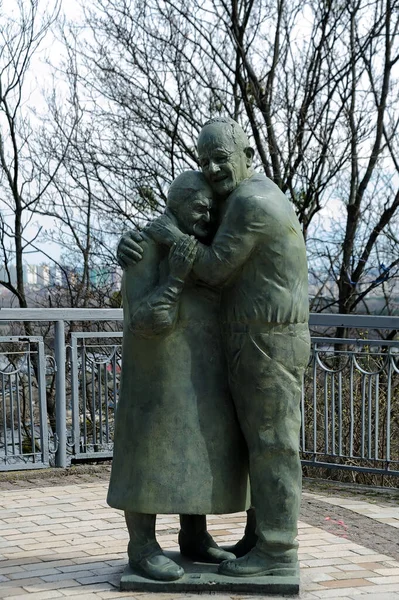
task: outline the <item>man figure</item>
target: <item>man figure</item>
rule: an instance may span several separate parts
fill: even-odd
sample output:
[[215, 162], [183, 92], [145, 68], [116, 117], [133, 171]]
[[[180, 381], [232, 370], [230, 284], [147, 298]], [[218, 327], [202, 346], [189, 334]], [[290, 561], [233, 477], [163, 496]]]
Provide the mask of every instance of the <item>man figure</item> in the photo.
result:
[[[220, 225], [211, 246], [198, 245], [193, 271], [197, 277], [211, 285], [222, 287], [221, 321], [229, 372], [229, 384], [249, 453], [252, 502], [256, 515], [257, 545], [242, 558], [226, 561], [219, 566], [220, 573], [233, 576], [296, 575], [298, 570], [296, 534], [301, 492], [301, 468], [299, 456], [300, 400], [302, 376], [308, 360], [310, 345], [308, 326], [308, 278], [305, 246], [299, 222], [289, 201], [274, 183], [264, 176], [251, 171], [253, 152], [241, 127], [229, 117], [209, 120], [201, 131], [198, 141], [198, 151], [201, 168], [219, 203]], [[151, 226], [151, 234], [160, 242], [169, 245], [178, 241], [183, 235], [171, 218], [161, 217]], [[129, 244], [126, 237], [119, 250], [127, 257]]]
[[188, 171], [177, 177], [170, 187], [166, 212], [186, 234], [171, 250], [154, 242], [149, 235], [144, 235], [144, 259], [126, 269], [123, 280], [124, 326], [121, 392], [116, 415], [115, 443], [110, 485], [107, 500], [112, 507], [124, 510], [130, 538], [128, 547], [129, 561], [133, 569], [152, 579], [173, 580], [183, 576], [182, 568], [164, 555], [155, 537], [156, 514], [175, 513], [182, 515], [179, 542], [182, 554], [195, 560], [218, 562], [235, 556], [219, 548], [206, 530], [205, 513], [236, 512], [247, 508], [247, 451], [229, 391], [219, 321], [220, 293], [189, 276], [197, 248], [194, 236], [204, 240], [208, 237], [212, 196], [211, 190], [200, 172]]

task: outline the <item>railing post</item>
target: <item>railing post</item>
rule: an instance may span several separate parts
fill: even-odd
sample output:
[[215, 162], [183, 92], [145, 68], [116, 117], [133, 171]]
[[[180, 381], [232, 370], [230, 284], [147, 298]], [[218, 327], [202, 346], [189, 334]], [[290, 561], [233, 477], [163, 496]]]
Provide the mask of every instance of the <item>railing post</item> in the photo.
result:
[[56, 376], [56, 423], [57, 445], [55, 460], [56, 466], [65, 468], [67, 465], [66, 442], [66, 392], [65, 369], [66, 356], [65, 351], [65, 325], [63, 320], [55, 321], [55, 346]]

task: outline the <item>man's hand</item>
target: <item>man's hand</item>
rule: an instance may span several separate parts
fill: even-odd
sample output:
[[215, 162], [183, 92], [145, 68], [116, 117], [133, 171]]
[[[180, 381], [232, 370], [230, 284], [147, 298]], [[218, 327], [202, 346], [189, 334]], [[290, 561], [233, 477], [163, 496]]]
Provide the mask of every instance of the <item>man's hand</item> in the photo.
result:
[[170, 275], [180, 280], [184, 281], [190, 272], [196, 256], [197, 248], [197, 240], [192, 236], [185, 236], [172, 246], [169, 255], [169, 261]]
[[145, 232], [151, 236], [153, 240], [160, 244], [171, 246], [179, 241], [184, 235], [178, 228], [174, 222], [172, 217], [166, 213], [152, 221], [145, 227]]
[[139, 231], [131, 230], [122, 235], [117, 250], [117, 259], [120, 266], [125, 270], [127, 269], [129, 265], [133, 265], [137, 263], [142, 259], [143, 251], [143, 246], [144, 240], [142, 235]]

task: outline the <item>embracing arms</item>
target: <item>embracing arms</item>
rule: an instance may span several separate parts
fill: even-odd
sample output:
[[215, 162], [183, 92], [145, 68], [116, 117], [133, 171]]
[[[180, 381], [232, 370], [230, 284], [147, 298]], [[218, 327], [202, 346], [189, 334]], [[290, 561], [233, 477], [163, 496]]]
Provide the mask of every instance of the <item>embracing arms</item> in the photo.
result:
[[[197, 277], [212, 286], [223, 286], [246, 261], [255, 248], [261, 235], [265, 232], [266, 215], [257, 202], [256, 197], [240, 199], [232, 206], [228, 208], [211, 246], [207, 246], [197, 242], [197, 251], [193, 266], [193, 271]], [[159, 243], [169, 246], [188, 236], [179, 230], [175, 222], [166, 214], [165, 214], [150, 223], [147, 230], [150, 236]], [[139, 260], [138, 256], [141, 251], [140, 244], [140, 234], [136, 232], [128, 232], [120, 241], [118, 249], [118, 260], [122, 267], [127, 263]]]
[[[262, 234], [264, 234], [266, 218], [264, 213], [254, 197], [247, 199], [240, 199], [227, 209], [220, 226], [211, 245], [207, 246], [199, 243], [193, 266], [193, 271], [198, 278], [212, 286], [223, 286], [246, 261], [255, 248]], [[174, 222], [167, 215], [163, 215], [149, 224], [148, 233], [159, 243], [169, 245], [183, 238], [184, 234], [179, 230]]]

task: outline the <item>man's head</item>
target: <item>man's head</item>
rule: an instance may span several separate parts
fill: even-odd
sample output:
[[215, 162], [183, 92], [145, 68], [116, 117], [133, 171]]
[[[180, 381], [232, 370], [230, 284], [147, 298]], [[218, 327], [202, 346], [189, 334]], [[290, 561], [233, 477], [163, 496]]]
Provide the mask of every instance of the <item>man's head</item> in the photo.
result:
[[206, 122], [199, 135], [197, 147], [201, 169], [215, 194], [222, 198], [226, 197], [244, 180], [252, 175], [252, 161], [254, 152], [245, 133], [238, 123], [229, 117], [219, 117]]
[[210, 212], [212, 205], [212, 191], [203, 174], [198, 171], [186, 171], [179, 175], [172, 183], [168, 191], [167, 206], [177, 219], [179, 226], [184, 233], [201, 238], [208, 236], [210, 227]]

